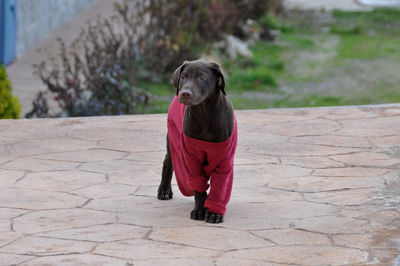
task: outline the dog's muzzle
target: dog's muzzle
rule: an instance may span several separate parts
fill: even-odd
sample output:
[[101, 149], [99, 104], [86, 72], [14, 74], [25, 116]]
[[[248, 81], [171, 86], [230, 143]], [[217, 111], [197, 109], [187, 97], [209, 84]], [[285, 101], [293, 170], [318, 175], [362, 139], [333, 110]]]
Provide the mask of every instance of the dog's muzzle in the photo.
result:
[[192, 105], [191, 100], [191, 99], [193, 95], [191, 91], [187, 90], [185, 90], [185, 89], [181, 91], [179, 95], [179, 102], [184, 104], [187, 105]]

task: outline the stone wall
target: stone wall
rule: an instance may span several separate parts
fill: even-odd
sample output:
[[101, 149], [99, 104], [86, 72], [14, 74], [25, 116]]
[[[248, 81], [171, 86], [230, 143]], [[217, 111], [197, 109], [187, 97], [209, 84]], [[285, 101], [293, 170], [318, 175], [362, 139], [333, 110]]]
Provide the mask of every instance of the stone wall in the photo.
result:
[[63, 24], [80, 11], [97, 0], [17, 0], [17, 17], [18, 21], [16, 53], [17, 57], [23, 54], [24, 51], [34, 46], [37, 42], [45, 37], [49, 32]]

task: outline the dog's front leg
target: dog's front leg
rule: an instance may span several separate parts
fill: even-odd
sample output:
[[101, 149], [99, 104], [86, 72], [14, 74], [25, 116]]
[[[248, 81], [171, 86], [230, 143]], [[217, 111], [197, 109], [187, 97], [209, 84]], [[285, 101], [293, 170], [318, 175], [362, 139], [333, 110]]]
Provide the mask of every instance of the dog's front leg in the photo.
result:
[[196, 191], [194, 192], [195, 204], [195, 208], [191, 211], [190, 218], [194, 220], [204, 220], [205, 218], [205, 209], [204, 204], [207, 197], [207, 192], [200, 192]]
[[167, 153], [164, 160], [163, 164], [161, 181], [158, 189], [158, 193], [157, 198], [161, 200], [168, 200], [173, 198], [173, 194], [171, 186], [171, 184], [173, 169], [172, 161], [170, 152], [168, 134], [167, 135]]
[[208, 209], [206, 209], [205, 220], [208, 223], [222, 223], [224, 220], [224, 216], [223, 214], [215, 213], [208, 211]]

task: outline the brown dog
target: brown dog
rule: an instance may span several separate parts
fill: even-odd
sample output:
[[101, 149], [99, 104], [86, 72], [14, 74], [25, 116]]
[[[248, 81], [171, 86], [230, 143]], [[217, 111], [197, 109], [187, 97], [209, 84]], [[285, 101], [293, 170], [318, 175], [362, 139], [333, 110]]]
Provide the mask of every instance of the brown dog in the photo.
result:
[[[162, 177], [158, 192], [158, 199], [163, 200], [171, 199], [173, 195], [171, 187], [172, 172], [174, 171], [181, 192], [186, 196], [195, 196], [195, 207], [191, 214], [191, 218], [197, 220], [204, 220], [211, 223], [218, 223], [223, 222], [223, 216], [231, 194], [233, 174], [233, 160], [236, 148], [237, 138], [237, 132], [236, 121], [232, 105], [226, 96], [224, 75], [219, 65], [215, 63], [209, 63], [199, 60], [190, 62], [186, 61], [173, 73], [173, 84], [177, 90], [177, 95], [172, 102], [168, 114], [167, 153], [163, 164]], [[209, 196], [206, 191], [209, 186], [209, 181], [211, 185]]]

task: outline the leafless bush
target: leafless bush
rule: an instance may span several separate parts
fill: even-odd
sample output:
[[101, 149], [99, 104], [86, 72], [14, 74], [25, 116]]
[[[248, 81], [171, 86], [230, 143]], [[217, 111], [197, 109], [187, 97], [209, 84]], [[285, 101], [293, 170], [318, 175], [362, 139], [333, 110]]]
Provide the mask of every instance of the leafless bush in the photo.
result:
[[[169, 73], [185, 60], [195, 59], [199, 52], [212, 42], [221, 39], [224, 33], [234, 31], [239, 22], [251, 17], [256, 17], [265, 12], [269, 4], [278, 0], [263, 1], [259, 0], [180, 0], [126, 0], [115, 4], [116, 14], [110, 18], [98, 18], [83, 28], [80, 34], [68, 48], [60, 38], [60, 50], [58, 55], [50, 57], [49, 61], [33, 66], [36, 72], [49, 89], [39, 94], [33, 104], [33, 109], [26, 117], [72, 116], [131, 114], [143, 111], [148, 104], [150, 95], [146, 89], [138, 86], [139, 82], [161, 80], [165, 73]], [[47, 102], [47, 97], [53, 97], [58, 104], [61, 112], [50, 114]]]

